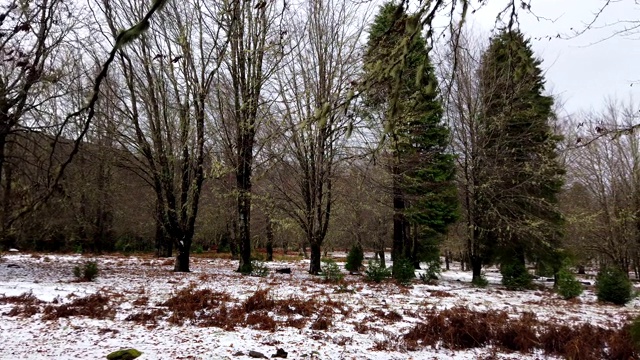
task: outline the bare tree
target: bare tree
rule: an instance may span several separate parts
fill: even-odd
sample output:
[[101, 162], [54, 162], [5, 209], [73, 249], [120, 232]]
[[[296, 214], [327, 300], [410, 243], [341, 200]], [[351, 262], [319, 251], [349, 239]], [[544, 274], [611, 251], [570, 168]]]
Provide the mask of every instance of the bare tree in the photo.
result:
[[587, 256], [585, 260], [604, 256], [601, 260], [614, 263], [623, 269], [627, 269], [633, 264], [638, 267], [638, 251], [640, 247], [640, 141], [635, 131], [624, 135], [613, 133], [602, 137], [597, 141], [590, 142], [581, 146], [577, 139], [592, 138], [598, 135], [598, 129], [631, 127], [638, 119], [638, 109], [631, 100], [627, 103], [611, 99], [602, 113], [587, 113], [572, 122], [572, 130], [566, 141], [573, 146], [568, 150], [567, 163], [570, 182], [565, 195], [565, 209], [571, 233], [569, 247]]
[[482, 101], [479, 90], [479, 71], [481, 58], [484, 47], [479, 39], [470, 36], [471, 31], [461, 33], [457, 45], [450, 44], [439, 55], [439, 75], [442, 80], [441, 86], [445, 105], [446, 115], [452, 130], [452, 144], [457, 157], [457, 178], [459, 194], [463, 208], [462, 218], [466, 251], [466, 256], [471, 266], [475, 282], [480, 279], [483, 260], [486, 256], [480, 240], [480, 215], [478, 205], [478, 190], [480, 186], [480, 159], [482, 155], [483, 141], [481, 134], [481, 128], [480, 117], [482, 113]]
[[[220, 8], [195, 0], [181, 3], [170, 2], [161, 14], [153, 20], [158, 31], [150, 32], [142, 36], [139, 42], [121, 50], [119, 57], [119, 66], [122, 88], [116, 104], [119, 108], [121, 115], [129, 121], [129, 127], [120, 136], [129, 143], [127, 148], [135, 151], [134, 156], [143, 160], [143, 175], [155, 191], [157, 216], [161, 217], [164, 231], [177, 250], [175, 271], [188, 272], [190, 248], [192, 243], [204, 177], [205, 145], [205, 117], [209, 93], [222, 60], [227, 43], [216, 23]], [[110, 32], [114, 35], [121, 24], [143, 14], [142, 4], [124, 1], [119, 3], [103, 2], [101, 6], [109, 25]]]
[[298, 11], [299, 15], [292, 30], [295, 34], [287, 64], [278, 75], [280, 103], [284, 128], [282, 134], [284, 151], [280, 157], [280, 171], [276, 185], [278, 195], [287, 205], [288, 212], [298, 223], [306, 235], [306, 239], [311, 249], [310, 274], [317, 274], [320, 270], [321, 248], [329, 227], [334, 193], [333, 187], [339, 163], [346, 155], [344, 149], [347, 139], [346, 134], [351, 121], [345, 105], [353, 88], [360, 65], [360, 40], [364, 27], [361, 22], [366, 18], [359, 12], [366, 9], [348, 2], [328, 0], [310, 0]]
[[[70, 112], [69, 87], [83, 74], [82, 54], [76, 49], [82, 49], [84, 38], [79, 33], [84, 15], [80, 8], [60, 0], [43, 0], [34, 2], [5, 1], [0, 4], [0, 179], [2, 183], [0, 239], [7, 247], [15, 245], [11, 232], [12, 224], [51, 195], [53, 184], [57, 178], [56, 172], [65, 157], [55, 155], [58, 135], [70, 130], [75, 124], [64, 121], [66, 112]], [[41, 176], [28, 197], [23, 197], [19, 203], [14, 203], [17, 197], [12, 196], [14, 180], [20, 178], [23, 182], [30, 176], [21, 170], [38, 168]], [[49, 147], [40, 147], [43, 143], [50, 142]], [[38, 158], [38, 163], [25, 163]]]
[[224, 36], [229, 39], [229, 51], [224, 61], [223, 72], [219, 73], [220, 78], [216, 101], [221, 122], [229, 126], [224, 128], [230, 149], [233, 154], [233, 166], [235, 170], [237, 198], [237, 238], [240, 250], [240, 261], [238, 271], [246, 273], [251, 272], [251, 202], [252, 180], [256, 147], [256, 134], [263, 118], [268, 117], [269, 109], [269, 98], [265, 95], [264, 90], [268, 81], [279, 67], [282, 56], [283, 42], [287, 35], [287, 31], [283, 25], [288, 6], [286, 2], [280, 3], [261, 0], [243, 1], [223, 1], [221, 25], [224, 31]]

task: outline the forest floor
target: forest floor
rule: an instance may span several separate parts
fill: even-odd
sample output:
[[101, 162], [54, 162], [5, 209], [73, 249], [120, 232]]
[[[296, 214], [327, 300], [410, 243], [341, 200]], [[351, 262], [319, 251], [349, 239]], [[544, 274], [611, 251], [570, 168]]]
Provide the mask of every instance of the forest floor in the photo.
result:
[[[428, 285], [417, 281], [405, 288], [390, 281], [378, 284], [366, 282], [362, 276], [346, 275], [343, 284], [331, 284], [307, 273], [308, 260], [279, 261], [267, 264], [271, 270], [290, 266], [293, 274], [278, 274], [272, 271], [264, 278], [236, 274], [237, 261], [203, 256], [192, 258], [191, 273], [172, 273], [173, 261], [145, 256], [95, 256], [10, 253], [0, 259], [0, 359], [104, 359], [111, 351], [131, 347], [143, 352], [139, 359], [250, 359], [249, 351], [259, 352], [270, 358], [280, 348], [292, 359], [530, 359], [629, 357], [628, 336], [620, 329], [640, 312], [640, 300], [635, 299], [624, 307], [598, 303], [591, 286], [578, 298], [567, 302], [553, 292], [549, 283], [539, 282], [537, 290], [509, 291], [501, 287], [498, 270], [488, 269], [486, 275], [491, 284], [486, 288], [475, 288], [470, 285], [471, 274], [455, 268], [443, 272], [438, 284]], [[72, 268], [88, 260], [97, 261], [100, 273], [95, 282], [76, 282]], [[593, 282], [593, 276], [582, 279]]]

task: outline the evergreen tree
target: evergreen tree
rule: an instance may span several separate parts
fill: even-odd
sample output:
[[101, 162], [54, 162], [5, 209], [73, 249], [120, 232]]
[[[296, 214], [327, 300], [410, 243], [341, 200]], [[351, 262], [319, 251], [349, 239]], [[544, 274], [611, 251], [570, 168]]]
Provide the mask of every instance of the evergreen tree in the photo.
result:
[[561, 189], [564, 171], [558, 161], [556, 149], [560, 137], [554, 134], [551, 124], [555, 117], [553, 110], [553, 98], [543, 94], [545, 82], [539, 60], [535, 58], [529, 42], [520, 31], [505, 30], [493, 38], [483, 58], [480, 73], [483, 106], [482, 127], [483, 145], [481, 159], [479, 198], [482, 217], [480, 221], [481, 240], [502, 265], [511, 266], [515, 263], [524, 265], [526, 256], [550, 264], [557, 272], [561, 263], [559, 244], [562, 233], [562, 217], [557, 207], [557, 194]]
[[420, 261], [438, 257], [438, 238], [457, 217], [457, 202], [456, 189], [453, 182], [455, 165], [453, 155], [447, 152], [449, 141], [449, 131], [442, 121], [443, 109], [438, 97], [436, 80], [433, 67], [429, 59], [425, 40], [415, 28], [420, 25], [417, 17], [407, 15], [401, 5], [386, 3], [381, 8], [370, 29], [368, 47], [365, 57], [365, 70], [367, 74], [367, 90], [364, 103], [370, 112], [380, 114], [385, 131], [384, 140], [389, 155], [392, 180], [394, 215], [393, 249], [391, 254], [396, 264], [402, 257], [417, 265]]

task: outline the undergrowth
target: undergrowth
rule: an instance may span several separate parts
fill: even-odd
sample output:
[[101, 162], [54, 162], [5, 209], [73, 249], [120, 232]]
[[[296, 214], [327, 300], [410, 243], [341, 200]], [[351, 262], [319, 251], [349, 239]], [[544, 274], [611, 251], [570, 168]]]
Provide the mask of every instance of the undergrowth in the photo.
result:
[[506, 312], [500, 311], [477, 312], [461, 307], [452, 308], [428, 314], [425, 320], [414, 326], [403, 338], [409, 350], [419, 350], [425, 347], [432, 347], [438, 344], [447, 349], [458, 350], [493, 346], [504, 350], [528, 353], [534, 350], [542, 350], [545, 354], [571, 359], [592, 360], [599, 359], [624, 360], [637, 357], [639, 354], [634, 346], [630, 333], [630, 324], [616, 330], [602, 328], [587, 323], [571, 326], [540, 322], [533, 313], [524, 313], [518, 318], [510, 318]]

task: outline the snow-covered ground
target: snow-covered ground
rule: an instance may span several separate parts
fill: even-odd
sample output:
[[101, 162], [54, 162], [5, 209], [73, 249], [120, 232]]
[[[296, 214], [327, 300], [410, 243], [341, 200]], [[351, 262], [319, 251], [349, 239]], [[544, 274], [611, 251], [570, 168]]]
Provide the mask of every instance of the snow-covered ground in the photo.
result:
[[[489, 269], [486, 274], [491, 284], [488, 288], [478, 289], [470, 285], [470, 274], [454, 268], [445, 272], [437, 285], [421, 284], [418, 279], [411, 287], [401, 287], [389, 282], [378, 284], [365, 282], [362, 276], [346, 275], [343, 286], [321, 282], [321, 278], [307, 275], [308, 261], [276, 262], [267, 265], [272, 269], [291, 267], [292, 274], [277, 274], [273, 271], [265, 278], [243, 276], [234, 272], [237, 261], [202, 257], [192, 258], [191, 273], [173, 273], [171, 261], [146, 257], [59, 255], [36, 255], [11, 253], [4, 256], [0, 265], [0, 359], [99, 359], [120, 348], [134, 347], [144, 353], [139, 359], [249, 359], [248, 351], [258, 351], [269, 357], [282, 347], [292, 359], [475, 359], [481, 358], [524, 359], [553, 358], [539, 351], [527, 354], [506, 352], [490, 347], [453, 351], [438, 345], [416, 349], [403, 340], [403, 335], [425, 319], [425, 315], [456, 307], [482, 312], [501, 310], [513, 317], [532, 312], [542, 322], [572, 325], [584, 323], [614, 329], [640, 313], [640, 301], [636, 299], [623, 307], [597, 303], [591, 288], [575, 301], [565, 301], [541, 284], [540, 290], [513, 292], [500, 287], [499, 272]], [[188, 319], [181, 325], [172, 323], [165, 303], [180, 290], [190, 286], [195, 290], [210, 289], [230, 308], [239, 307], [258, 290], [268, 289], [268, 298], [277, 301], [294, 300], [315, 305], [318, 312], [304, 315], [285, 315], [271, 311], [267, 314], [278, 323], [269, 330], [246, 324], [227, 330], [214, 326], [203, 326], [203, 322]], [[62, 316], [46, 321], [44, 307], [55, 308], [93, 294], [108, 296], [114, 314], [105, 307], [103, 316]], [[97, 261], [101, 273], [95, 282], [74, 282], [72, 268], [88, 260]], [[9, 312], [22, 305], [5, 300], [29, 292], [43, 303], [36, 303], [36, 311], [14, 315]], [[127, 321], [128, 316], [155, 311], [163, 313], [156, 321]], [[313, 326], [321, 317], [329, 317], [327, 328]]]

